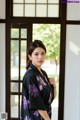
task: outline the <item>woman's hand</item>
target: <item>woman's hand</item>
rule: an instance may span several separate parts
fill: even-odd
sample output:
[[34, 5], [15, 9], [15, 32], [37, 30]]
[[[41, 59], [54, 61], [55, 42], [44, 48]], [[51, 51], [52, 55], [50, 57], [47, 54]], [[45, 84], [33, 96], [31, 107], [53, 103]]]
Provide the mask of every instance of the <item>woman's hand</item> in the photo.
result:
[[[50, 120], [50, 118], [46, 110], [38, 110], [39, 114], [41, 115], [44, 120]], [[42, 120], [42, 119], [41, 118], [41, 120]]]
[[49, 78], [49, 80], [50, 84], [54, 86], [55, 87], [56, 87], [56, 83], [54, 78]]

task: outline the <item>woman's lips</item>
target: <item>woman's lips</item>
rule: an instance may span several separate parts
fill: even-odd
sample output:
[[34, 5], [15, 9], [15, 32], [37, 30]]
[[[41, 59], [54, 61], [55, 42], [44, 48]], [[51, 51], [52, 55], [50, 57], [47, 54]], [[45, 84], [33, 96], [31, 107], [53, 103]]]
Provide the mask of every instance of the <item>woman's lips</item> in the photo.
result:
[[39, 61], [37, 62], [42, 63], [44, 61]]

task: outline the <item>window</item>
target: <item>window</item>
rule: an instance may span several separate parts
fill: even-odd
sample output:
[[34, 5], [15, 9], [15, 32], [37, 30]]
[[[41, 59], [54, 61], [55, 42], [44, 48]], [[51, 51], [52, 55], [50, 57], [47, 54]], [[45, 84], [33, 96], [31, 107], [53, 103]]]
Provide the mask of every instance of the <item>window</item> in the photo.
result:
[[59, 0], [13, 0], [12, 7], [13, 5], [12, 9], [13, 13], [12, 11], [12, 16], [15, 17], [59, 17]]

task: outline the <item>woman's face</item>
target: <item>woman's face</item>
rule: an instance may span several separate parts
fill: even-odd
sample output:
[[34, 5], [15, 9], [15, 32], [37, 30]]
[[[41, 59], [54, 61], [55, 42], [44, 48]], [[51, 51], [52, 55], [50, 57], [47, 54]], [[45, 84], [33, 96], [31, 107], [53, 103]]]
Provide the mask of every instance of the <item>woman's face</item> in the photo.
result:
[[39, 47], [37, 47], [33, 52], [31, 56], [29, 54], [29, 57], [32, 62], [32, 65], [33, 63], [36, 67], [40, 68], [43, 63], [44, 63], [46, 56], [45, 50], [43, 48]]

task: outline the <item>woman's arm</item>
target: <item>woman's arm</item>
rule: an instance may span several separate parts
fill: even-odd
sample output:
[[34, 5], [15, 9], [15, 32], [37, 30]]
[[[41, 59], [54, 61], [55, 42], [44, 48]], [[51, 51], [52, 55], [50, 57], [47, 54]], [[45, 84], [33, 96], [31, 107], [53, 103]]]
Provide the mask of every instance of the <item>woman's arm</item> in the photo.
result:
[[50, 118], [46, 110], [38, 110], [39, 114], [41, 115], [44, 120], [50, 120]]
[[55, 98], [57, 94], [56, 87], [56, 83], [54, 78], [49, 78], [49, 81], [52, 86], [53, 84], [54, 90], [54, 98]]

